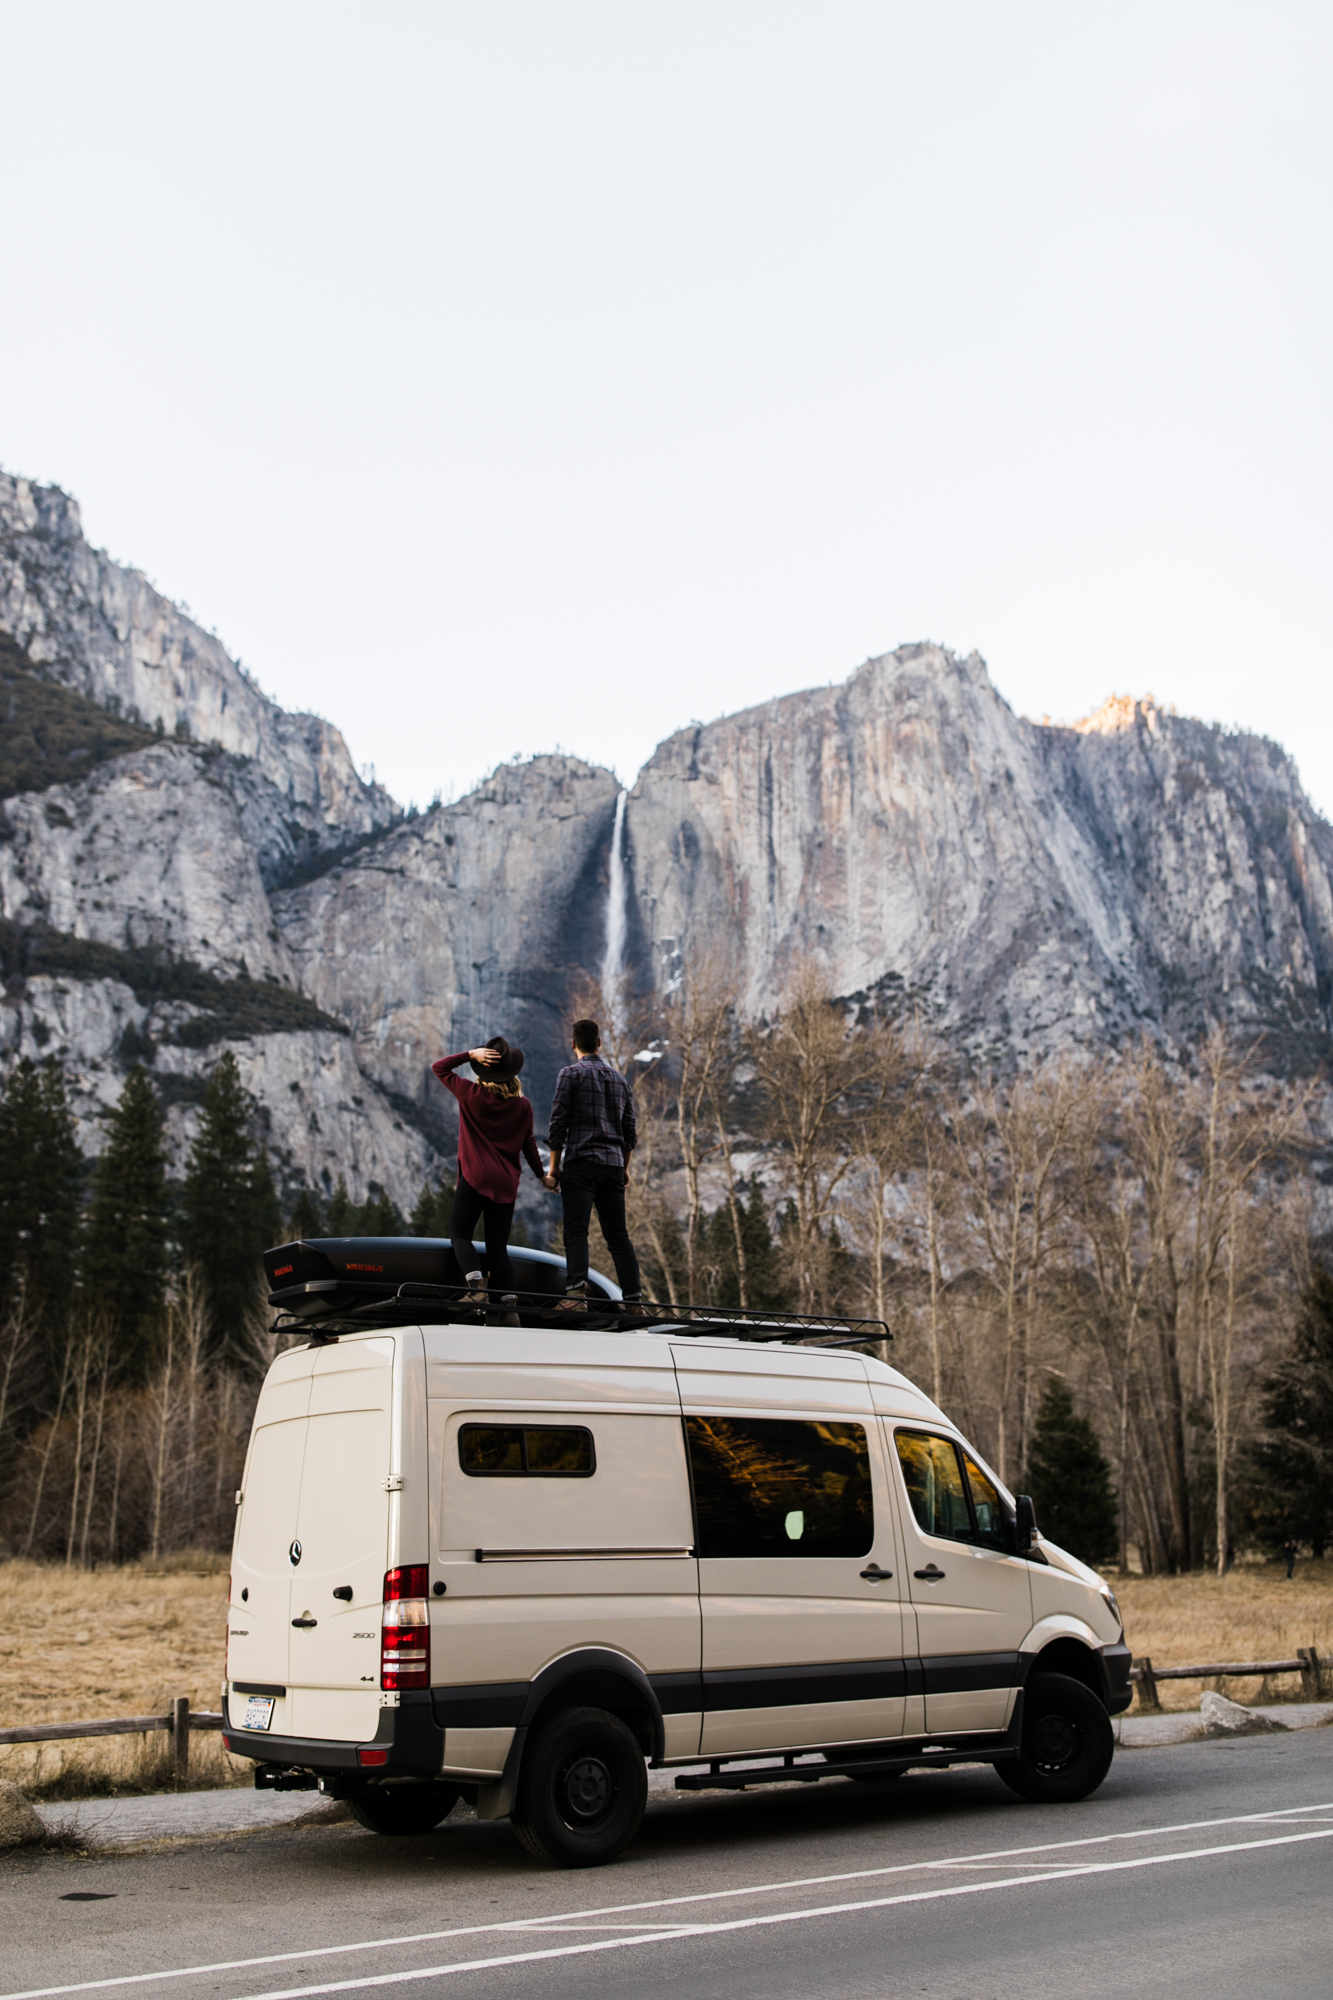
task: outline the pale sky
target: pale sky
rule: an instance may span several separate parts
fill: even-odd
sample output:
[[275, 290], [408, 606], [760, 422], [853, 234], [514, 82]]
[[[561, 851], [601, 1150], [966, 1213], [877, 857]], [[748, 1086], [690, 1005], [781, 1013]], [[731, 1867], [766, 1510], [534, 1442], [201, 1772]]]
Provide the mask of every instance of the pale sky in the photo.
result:
[[505, 756], [562, 746], [631, 776], [673, 728], [847, 674], [866, 657], [923, 637], [985, 654], [999, 688], [1021, 713], [1072, 720], [1119, 691], [1267, 733], [1293, 750], [1315, 802], [1333, 811], [1330, 518], [1330, 182], [1333, 13], [1327, 5], [845, 0], [632, 0], [486, 5], [0, 0], [0, 465], [73, 491], [92, 539], [190, 605], [284, 704], [326, 713], [400, 800], [457, 794]]

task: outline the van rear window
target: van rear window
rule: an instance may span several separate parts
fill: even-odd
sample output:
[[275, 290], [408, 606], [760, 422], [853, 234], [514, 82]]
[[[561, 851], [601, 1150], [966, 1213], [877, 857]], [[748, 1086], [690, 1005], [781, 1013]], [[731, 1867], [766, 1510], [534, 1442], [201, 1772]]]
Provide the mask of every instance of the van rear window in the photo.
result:
[[592, 1432], [582, 1427], [466, 1425], [462, 1426], [459, 1433], [459, 1458], [463, 1473], [475, 1477], [589, 1477], [596, 1471]]
[[685, 1418], [697, 1522], [697, 1553], [701, 1557], [861, 1556], [872, 1548], [874, 1531], [869, 1454], [865, 1429], [861, 1424], [713, 1416]]

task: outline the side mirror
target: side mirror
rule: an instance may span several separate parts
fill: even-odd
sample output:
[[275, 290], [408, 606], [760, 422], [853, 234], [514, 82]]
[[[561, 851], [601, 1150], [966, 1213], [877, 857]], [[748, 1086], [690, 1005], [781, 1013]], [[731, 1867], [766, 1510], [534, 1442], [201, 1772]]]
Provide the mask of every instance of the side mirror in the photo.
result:
[[1016, 1551], [1020, 1556], [1026, 1556], [1031, 1552], [1037, 1533], [1037, 1528], [1034, 1505], [1030, 1496], [1020, 1494], [1016, 1499], [1015, 1525]]

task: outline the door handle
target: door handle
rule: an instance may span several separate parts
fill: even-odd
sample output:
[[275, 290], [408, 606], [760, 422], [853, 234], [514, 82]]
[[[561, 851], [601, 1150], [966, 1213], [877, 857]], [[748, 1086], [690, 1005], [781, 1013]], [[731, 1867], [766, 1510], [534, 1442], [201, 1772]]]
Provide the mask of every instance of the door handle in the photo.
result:
[[351, 1586], [340, 1586], [333, 1589], [332, 1594], [334, 1598], [350, 1603], [353, 1597], [353, 1590]]
[[926, 1568], [917, 1570], [913, 1572], [915, 1579], [933, 1583], [944, 1579], [946, 1573], [940, 1569], [933, 1562]]
[[318, 1621], [310, 1616], [306, 1615], [291, 1621], [293, 1628], [308, 1629], [315, 1627]]
[[870, 1566], [860, 1572], [861, 1578], [871, 1583], [878, 1583], [891, 1578], [893, 1574], [891, 1570], [884, 1569], [873, 1563]]

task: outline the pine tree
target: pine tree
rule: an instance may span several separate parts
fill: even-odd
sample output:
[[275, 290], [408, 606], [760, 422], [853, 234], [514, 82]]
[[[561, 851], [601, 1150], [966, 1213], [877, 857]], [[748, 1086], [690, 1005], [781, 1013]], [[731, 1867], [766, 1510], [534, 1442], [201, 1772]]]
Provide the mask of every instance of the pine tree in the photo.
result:
[[328, 1206], [326, 1224], [329, 1236], [335, 1238], [347, 1237], [357, 1233], [358, 1212], [349, 1195], [344, 1177], [340, 1175], [333, 1195]]
[[189, 1156], [183, 1190], [181, 1240], [186, 1259], [198, 1269], [203, 1286], [212, 1340], [220, 1352], [239, 1344], [262, 1282], [261, 1255], [280, 1232], [281, 1220], [266, 1152], [253, 1138], [254, 1103], [242, 1085], [235, 1055], [227, 1050], [211, 1074], [203, 1097], [199, 1128]]
[[[750, 1185], [748, 1199], [740, 1203], [741, 1234], [746, 1264], [746, 1290], [749, 1308], [757, 1310], [779, 1310], [787, 1303], [762, 1192], [757, 1180]], [[724, 1202], [709, 1220], [704, 1231], [705, 1260], [714, 1282], [713, 1303], [736, 1308], [741, 1303], [734, 1223], [730, 1202]]]
[[80, 1216], [85, 1169], [65, 1091], [64, 1075], [53, 1058], [37, 1065], [24, 1057], [12, 1072], [0, 1102], [0, 1285], [7, 1287], [21, 1269], [35, 1302], [48, 1325], [61, 1319], [73, 1295], [80, 1243]]
[[1243, 1488], [1249, 1527], [1260, 1541], [1278, 1549], [1288, 1538], [1310, 1546], [1314, 1557], [1323, 1557], [1333, 1536], [1333, 1274], [1317, 1266], [1305, 1292], [1291, 1352], [1263, 1384], [1263, 1431], [1244, 1468]]
[[382, 1189], [370, 1194], [356, 1215], [352, 1233], [367, 1236], [401, 1236], [406, 1232], [402, 1216], [388, 1195]]
[[96, 1168], [85, 1259], [85, 1278], [95, 1306], [108, 1310], [115, 1320], [117, 1344], [123, 1363], [132, 1376], [140, 1376], [147, 1361], [150, 1331], [164, 1300], [169, 1263], [169, 1204], [163, 1136], [163, 1114], [156, 1094], [142, 1066], [136, 1065], [130, 1072], [109, 1123], [106, 1146]]
[[303, 1188], [299, 1194], [288, 1222], [288, 1240], [319, 1238], [324, 1234], [324, 1223], [317, 1199], [313, 1192]]
[[1030, 1442], [1027, 1483], [1042, 1534], [1091, 1566], [1109, 1559], [1118, 1549], [1117, 1510], [1110, 1469], [1089, 1419], [1077, 1412], [1071, 1392], [1062, 1379], [1051, 1376], [1044, 1385]]
[[[424, 1185], [411, 1214], [409, 1227], [411, 1235], [432, 1238], [449, 1237], [455, 1182], [443, 1176], [436, 1188], [432, 1189], [428, 1183]], [[511, 1231], [511, 1241], [517, 1241]]]

